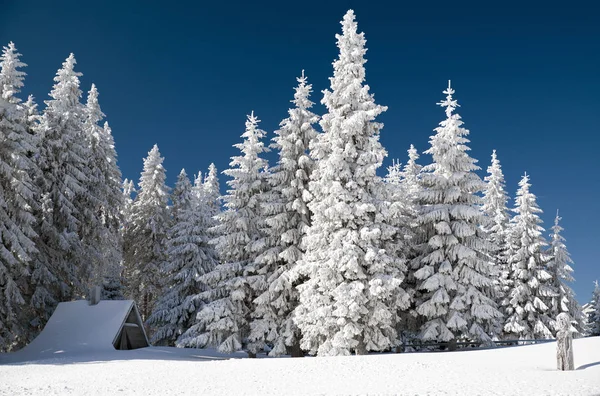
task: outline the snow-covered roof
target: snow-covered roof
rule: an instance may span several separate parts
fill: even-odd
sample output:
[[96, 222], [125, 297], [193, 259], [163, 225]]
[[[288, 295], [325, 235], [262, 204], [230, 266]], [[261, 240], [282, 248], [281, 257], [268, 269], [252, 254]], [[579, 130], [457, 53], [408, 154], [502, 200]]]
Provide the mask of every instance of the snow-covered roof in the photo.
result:
[[26, 354], [41, 355], [59, 354], [86, 351], [114, 350], [114, 344], [132, 309], [137, 316], [137, 310], [132, 300], [102, 301], [95, 305], [89, 305], [89, 301], [77, 301], [60, 303], [39, 336], [24, 348], [21, 352]]

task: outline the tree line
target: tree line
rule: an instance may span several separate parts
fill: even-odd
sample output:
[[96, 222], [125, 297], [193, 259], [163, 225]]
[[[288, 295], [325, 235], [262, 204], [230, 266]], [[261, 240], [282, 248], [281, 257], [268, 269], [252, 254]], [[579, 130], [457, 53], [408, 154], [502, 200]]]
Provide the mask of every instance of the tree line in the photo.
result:
[[[244, 349], [251, 357], [264, 350], [271, 355], [346, 355], [388, 350], [407, 340], [450, 342], [468, 340], [488, 343], [495, 339], [554, 338], [558, 313], [569, 313], [574, 331], [583, 334], [597, 332], [600, 304], [595, 292], [593, 315], [584, 315], [568, 283], [574, 281], [558, 213], [548, 241], [527, 173], [521, 179], [513, 208], [509, 208], [502, 167], [495, 151], [483, 180], [476, 160], [469, 155], [469, 131], [464, 128], [450, 83], [440, 104], [446, 115], [429, 139], [431, 163], [421, 166], [417, 150], [411, 144], [405, 166], [394, 161], [383, 178], [378, 175], [387, 152], [378, 139], [383, 127], [376, 117], [388, 109], [376, 103], [365, 80], [365, 40], [350, 9], [343, 18], [341, 34], [336, 35], [339, 50], [330, 84], [321, 101], [327, 111], [321, 116], [312, 112], [312, 88], [303, 72], [296, 85], [292, 107], [269, 143], [255, 113], [248, 115], [238, 154], [230, 159], [226, 193], [221, 196], [217, 169], [212, 163], [206, 173], [190, 177], [182, 170], [172, 191], [167, 185], [163, 159], [156, 144], [145, 158], [139, 184], [122, 179], [110, 127], [104, 120], [95, 85], [91, 86], [84, 104], [72, 53], [55, 76], [55, 84], [41, 113], [31, 96], [24, 102], [18, 97], [24, 81], [23, 63], [13, 43], [4, 48], [0, 62], [0, 292], [0, 350], [13, 350], [29, 342], [39, 332], [59, 302], [86, 297], [92, 285], [103, 285], [103, 299], [134, 298], [155, 344], [189, 347], [215, 346], [225, 353]], [[272, 149], [278, 155], [277, 163], [271, 166], [263, 155]]]

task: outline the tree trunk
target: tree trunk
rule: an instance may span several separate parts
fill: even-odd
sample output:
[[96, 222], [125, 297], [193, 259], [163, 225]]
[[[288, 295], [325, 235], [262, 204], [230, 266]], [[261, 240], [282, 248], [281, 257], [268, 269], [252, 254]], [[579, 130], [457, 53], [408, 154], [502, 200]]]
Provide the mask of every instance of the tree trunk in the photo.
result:
[[256, 353], [252, 352], [248, 350], [247, 352], [248, 356], [248, 358], [256, 358]]
[[361, 335], [358, 341], [358, 345], [356, 346], [355, 353], [357, 355], [366, 355], [367, 353], [366, 345], [364, 343], [364, 339]]
[[448, 342], [448, 350], [451, 351], [456, 351], [457, 349], [457, 341], [455, 337]]
[[296, 339], [293, 344], [292, 346], [288, 346], [287, 349], [288, 354], [290, 354], [292, 358], [293, 357], [304, 357], [304, 353], [300, 347], [300, 343], [298, 339]]

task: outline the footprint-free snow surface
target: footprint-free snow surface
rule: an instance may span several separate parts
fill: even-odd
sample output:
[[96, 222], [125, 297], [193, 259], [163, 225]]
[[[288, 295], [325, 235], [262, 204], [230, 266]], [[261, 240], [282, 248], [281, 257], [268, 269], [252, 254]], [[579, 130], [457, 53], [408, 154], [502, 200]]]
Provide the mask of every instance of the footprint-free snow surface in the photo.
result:
[[561, 372], [556, 370], [555, 343], [484, 350], [428, 353], [385, 354], [323, 358], [282, 358], [240, 359], [244, 354], [225, 356], [212, 351], [169, 348], [145, 348], [128, 351], [100, 351], [61, 353], [35, 360], [33, 356], [14, 353], [0, 356], [0, 395], [262, 395], [528, 395], [600, 395], [600, 337], [574, 340], [575, 371]]

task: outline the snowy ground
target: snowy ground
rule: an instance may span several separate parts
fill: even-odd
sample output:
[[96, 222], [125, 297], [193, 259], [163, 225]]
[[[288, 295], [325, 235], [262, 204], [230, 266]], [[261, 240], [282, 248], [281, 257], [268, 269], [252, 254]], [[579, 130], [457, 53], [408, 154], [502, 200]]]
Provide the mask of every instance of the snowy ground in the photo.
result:
[[244, 359], [230, 358], [204, 350], [184, 350], [172, 348], [148, 348], [132, 351], [99, 352], [92, 354], [79, 353], [70, 355], [59, 354], [54, 358], [25, 362], [32, 357], [17, 354], [0, 355], [0, 391], [0, 395], [171, 395], [240, 395], [244, 394], [267, 395], [356, 395], [360, 394], [415, 395], [600, 395], [600, 337], [574, 340], [575, 364], [577, 370], [570, 372], [555, 371], [555, 343], [488, 350], [428, 353], [393, 354], [329, 358], [277, 359]]

